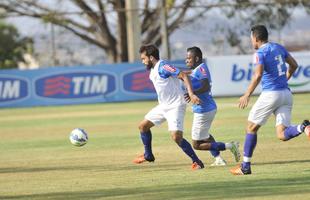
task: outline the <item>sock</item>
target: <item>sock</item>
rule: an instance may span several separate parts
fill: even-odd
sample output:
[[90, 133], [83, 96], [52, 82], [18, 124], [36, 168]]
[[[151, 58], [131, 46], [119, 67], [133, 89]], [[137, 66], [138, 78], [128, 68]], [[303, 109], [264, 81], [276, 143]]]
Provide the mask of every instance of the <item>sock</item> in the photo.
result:
[[252, 158], [253, 153], [257, 143], [257, 134], [255, 134], [247, 133], [246, 135], [244, 147], [244, 151], [242, 167], [245, 168], [249, 168], [250, 166], [251, 156]]
[[209, 150], [220, 151], [226, 150], [225, 144], [221, 142], [212, 142], [211, 145], [211, 149]]
[[302, 125], [297, 125], [299, 126], [290, 126], [286, 128], [284, 132], [284, 137], [285, 135], [286, 140], [289, 140], [295, 137], [296, 137], [302, 133], [301, 127], [300, 126]]
[[151, 146], [152, 139], [152, 135], [151, 131], [146, 131], [148, 132], [140, 132], [140, 136], [142, 141], [144, 145], [144, 149], [145, 151], [144, 156], [147, 158], [153, 157], [152, 150], [152, 144]]
[[210, 150], [211, 155], [214, 157], [216, 157], [220, 155], [220, 151], [214, 150]]
[[[219, 156], [220, 156], [220, 151], [216, 150], [212, 150], [212, 148], [210, 151], [211, 155], [215, 158]], [[213, 136], [210, 134], [209, 138], [211, 142], [216, 142]]]
[[189, 142], [185, 139], [183, 138], [180, 144], [179, 145], [186, 154], [191, 158], [193, 162], [198, 162], [200, 161], [193, 149]]

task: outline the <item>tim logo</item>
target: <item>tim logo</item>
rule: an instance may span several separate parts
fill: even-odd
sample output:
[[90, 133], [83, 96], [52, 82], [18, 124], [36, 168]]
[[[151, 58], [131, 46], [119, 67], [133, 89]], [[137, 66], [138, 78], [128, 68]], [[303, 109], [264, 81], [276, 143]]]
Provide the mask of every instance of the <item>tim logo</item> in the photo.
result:
[[123, 78], [123, 87], [126, 91], [130, 92], [141, 93], [155, 93], [155, 90], [152, 83], [149, 79], [149, 72], [144, 70], [139, 70], [141, 71], [136, 71], [125, 75]]
[[76, 73], [62, 74], [45, 77], [39, 79], [35, 81], [35, 86], [36, 94], [41, 97], [58, 98], [74, 98], [93, 97], [101, 95], [105, 95], [115, 90], [115, 77], [111, 75], [102, 73], [94, 73], [88, 72], [90, 73]]
[[7, 102], [22, 99], [28, 96], [28, 86], [27, 81], [16, 78], [4, 77], [0, 77], [0, 103], [3, 102]]

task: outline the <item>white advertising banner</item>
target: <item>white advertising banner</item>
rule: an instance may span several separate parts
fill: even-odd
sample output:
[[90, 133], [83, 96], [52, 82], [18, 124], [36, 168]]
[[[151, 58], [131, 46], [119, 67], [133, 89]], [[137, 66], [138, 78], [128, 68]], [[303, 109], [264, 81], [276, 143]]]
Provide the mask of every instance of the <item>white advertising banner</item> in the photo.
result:
[[[212, 79], [212, 92], [214, 96], [227, 96], [242, 95], [246, 90], [250, 82], [252, 75], [254, 71], [253, 61], [253, 55], [237, 55], [235, 56], [224, 56], [208, 57], [207, 62], [211, 73]], [[289, 82], [290, 89], [294, 92], [310, 92], [310, 52], [304, 52], [300, 53], [292, 53], [292, 55], [297, 61], [299, 66]], [[254, 94], [259, 94], [261, 90], [261, 84], [255, 90]]]

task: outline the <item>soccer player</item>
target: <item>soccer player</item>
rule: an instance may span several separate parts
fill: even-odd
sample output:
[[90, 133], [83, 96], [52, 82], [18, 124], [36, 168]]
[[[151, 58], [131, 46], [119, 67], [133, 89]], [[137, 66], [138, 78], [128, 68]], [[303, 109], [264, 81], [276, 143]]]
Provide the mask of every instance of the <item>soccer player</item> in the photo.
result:
[[155, 158], [152, 152], [152, 137], [151, 128], [155, 125], [159, 125], [167, 120], [168, 124], [168, 128], [171, 134], [172, 138], [184, 152], [188, 156], [192, 159], [192, 169], [195, 170], [204, 168], [204, 165], [197, 156], [189, 142], [183, 138], [183, 125], [186, 108], [186, 104], [180, 80], [183, 81], [188, 91], [191, 102], [195, 104], [199, 104], [200, 100], [193, 92], [190, 80], [186, 74], [163, 60], [160, 60], [159, 51], [154, 45], [145, 45], [140, 47], [140, 51], [139, 51], [142, 62], [150, 72], [149, 78], [152, 81], [158, 96], [158, 100], [159, 104], [145, 115], [145, 119], [140, 122], [139, 127], [141, 139], [144, 146], [144, 154], [139, 156], [133, 160], [134, 163], [139, 164], [145, 162], [154, 162]]
[[[186, 64], [192, 71], [190, 76], [194, 93], [200, 98], [201, 102], [200, 104], [193, 104], [192, 108], [194, 115], [192, 129], [192, 140], [194, 149], [199, 150], [205, 150], [210, 151], [215, 159], [214, 163], [211, 164], [211, 166], [222, 166], [226, 165], [226, 161], [220, 156], [220, 152], [229, 149], [233, 154], [237, 163], [240, 158], [239, 146], [239, 142], [222, 143], [224, 142], [216, 142], [213, 136], [209, 132], [212, 122], [215, 116], [217, 111], [217, 107], [211, 93], [211, 87], [212, 83], [210, 73], [207, 65], [203, 62], [201, 49], [195, 46], [187, 49]], [[190, 99], [186, 93], [185, 97], [187, 101]]]
[[[296, 126], [291, 125], [292, 95], [287, 83], [290, 78], [298, 67], [297, 63], [294, 58], [290, 55], [284, 47], [276, 43], [268, 42], [268, 33], [266, 27], [262, 25], [256, 25], [251, 28], [251, 41], [253, 46], [256, 51], [254, 58], [255, 72], [248, 88], [244, 95], [239, 100], [239, 108], [244, 109], [248, 105], [251, 95], [261, 80], [262, 80], [262, 92], [250, 112], [248, 118], [247, 131], [245, 139], [243, 160], [242, 164], [230, 170], [231, 173], [235, 175], [244, 175], [251, 174], [251, 160], [257, 141], [257, 133], [260, 127], [265, 124], [270, 115], [274, 113], [276, 120], [276, 132], [279, 139], [283, 141], [287, 141], [298, 136], [305, 131], [308, 136], [309, 134], [309, 120], [305, 120], [300, 124]], [[290, 66], [287, 68], [286, 63]]]

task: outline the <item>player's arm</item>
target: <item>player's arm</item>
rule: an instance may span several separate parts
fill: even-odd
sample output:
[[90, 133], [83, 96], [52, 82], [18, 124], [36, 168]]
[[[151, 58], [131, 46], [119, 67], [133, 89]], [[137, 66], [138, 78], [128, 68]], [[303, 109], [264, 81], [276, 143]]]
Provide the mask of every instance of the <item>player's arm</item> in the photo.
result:
[[206, 78], [204, 79], [203, 79], [199, 82], [201, 82], [201, 87], [199, 89], [195, 90], [194, 89], [194, 94], [198, 95], [206, 92], [210, 90], [210, 84], [208, 79]]
[[200, 99], [195, 95], [193, 91], [191, 82], [187, 74], [181, 71], [180, 72], [178, 75], [178, 78], [182, 80], [183, 80], [184, 84], [187, 89], [188, 94], [192, 103], [195, 104], [200, 104]]
[[294, 73], [298, 67], [298, 65], [295, 59], [289, 54], [288, 53], [288, 57], [286, 59], [286, 63], [290, 64], [289, 65], [288, 69], [286, 73], [287, 80], [289, 80]]
[[257, 86], [261, 80], [263, 73], [263, 65], [261, 64], [257, 64], [255, 68], [255, 70], [254, 75], [253, 75], [249, 86], [247, 90], [243, 96], [239, 98], [239, 108], [244, 109], [248, 105], [250, 98], [251, 95], [254, 91]]

